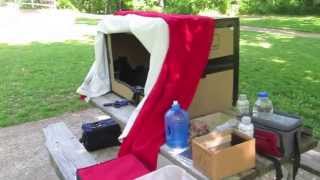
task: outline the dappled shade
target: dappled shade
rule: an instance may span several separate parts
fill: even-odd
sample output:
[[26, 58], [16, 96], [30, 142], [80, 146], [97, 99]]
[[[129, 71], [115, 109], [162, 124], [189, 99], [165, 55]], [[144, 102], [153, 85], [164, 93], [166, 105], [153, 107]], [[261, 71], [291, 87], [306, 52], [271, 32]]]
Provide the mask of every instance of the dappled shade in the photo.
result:
[[[274, 35], [265, 33], [245, 32], [241, 32], [240, 65], [240, 91], [249, 95], [251, 102], [255, 101], [257, 92], [263, 90], [268, 91], [276, 109], [279, 110], [301, 115], [305, 120], [305, 124], [315, 128], [319, 130], [320, 125], [319, 118], [320, 96], [319, 92], [320, 88], [320, 68], [319, 64], [320, 52], [320, 39], [303, 38], [280, 35]], [[315, 135], [320, 136], [320, 131], [317, 131]], [[267, 48], [263, 44], [268, 44]]]

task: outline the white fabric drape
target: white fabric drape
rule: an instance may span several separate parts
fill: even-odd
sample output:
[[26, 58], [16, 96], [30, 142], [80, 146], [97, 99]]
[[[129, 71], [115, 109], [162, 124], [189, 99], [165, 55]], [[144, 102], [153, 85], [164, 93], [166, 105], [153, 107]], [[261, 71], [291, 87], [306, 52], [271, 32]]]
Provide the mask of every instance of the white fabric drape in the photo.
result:
[[127, 122], [126, 126], [119, 139], [126, 137], [130, 130], [136, 118], [156, 81], [158, 77], [168, 49], [169, 43], [169, 32], [167, 23], [162, 18], [146, 17], [135, 15], [118, 16], [114, 15], [108, 15], [97, 25], [97, 33], [95, 43], [95, 60], [88, 73], [84, 81], [77, 91], [78, 93], [86, 96], [89, 98], [101, 96], [110, 91], [110, 81], [108, 63], [108, 58], [106, 46], [106, 42], [104, 36], [105, 34], [120, 33], [132, 33], [142, 44], [146, 48], [150, 54], [150, 66], [144, 90], [145, 96], [131, 115]]

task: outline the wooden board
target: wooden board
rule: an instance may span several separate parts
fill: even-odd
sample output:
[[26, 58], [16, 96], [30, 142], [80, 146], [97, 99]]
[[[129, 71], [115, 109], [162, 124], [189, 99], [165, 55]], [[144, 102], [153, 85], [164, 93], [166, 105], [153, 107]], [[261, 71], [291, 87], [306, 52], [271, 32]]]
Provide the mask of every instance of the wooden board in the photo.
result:
[[109, 93], [106, 95], [91, 99], [92, 103], [104, 112], [111, 116], [111, 117], [119, 123], [121, 127], [124, 127], [128, 120], [131, 114], [135, 108], [134, 106], [130, 104], [130, 105], [119, 108], [109, 107], [104, 107], [103, 104], [107, 103], [111, 103], [117, 100], [123, 99], [122, 98], [112, 93]]
[[79, 141], [69, 130], [64, 123], [63, 122], [52, 124], [43, 129], [46, 141], [45, 144], [56, 167], [56, 169], [61, 178], [67, 180], [76, 180], [76, 170], [79, 168], [86, 167], [97, 163], [95, 159], [89, 154]]
[[309, 172], [317, 175], [320, 176], [320, 152], [313, 150], [311, 150], [307, 152], [303, 154], [302, 153], [301, 160], [301, 168], [302, 168]]

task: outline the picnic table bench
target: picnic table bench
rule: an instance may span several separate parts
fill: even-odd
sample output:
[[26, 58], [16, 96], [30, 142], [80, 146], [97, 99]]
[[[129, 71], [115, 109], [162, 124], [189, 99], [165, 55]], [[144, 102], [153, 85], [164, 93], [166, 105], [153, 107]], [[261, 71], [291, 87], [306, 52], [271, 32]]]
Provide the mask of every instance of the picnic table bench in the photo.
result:
[[[60, 123], [51, 124], [43, 129], [44, 135], [46, 140], [45, 144], [48, 150], [54, 167], [57, 173], [61, 179], [70, 180], [76, 180], [76, 170], [80, 168], [89, 166], [98, 163], [94, 156], [88, 152], [86, 150], [79, 141], [77, 137], [74, 136], [64, 123], [60, 122]], [[301, 152], [307, 152], [301, 155], [301, 167], [315, 174], [320, 175], [320, 152], [310, 150], [317, 146], [317, 141], [310, 136], [302, 136]], [[106, 95], [98, 98], [93, 98], [92, 101], [96, 106], [119, 122], [120, 126], [124, 127], [130, 115], [135, 108], [134, 106], [130, 105], [118, 109], [111, 107], [104, 107], [103, 103], [110, 103], [122, 98], [112, 93]], [[172, 153], [171, 149], [164, 145], [162, 145], [158, 158], [158, 167], [162, 167], [166, 165], [173, 164], [180, 166], [197, 179], [208, 179], [208, 178], [192, 166], [192, 161], [187, 160], [179, 155]], [[256, 160], [256, 168], [243, 172], [231, 177], [227, 177], [226, 179], [252, 179], [261, 176], [274, 169], [272, 162], [265, 158], [257, 155]], [[282, 163], [288, 165], [284, 160]]]
[[[103, 104], [106, 103], [111, 103], [122, 98], [112, 93], [108, 93], [107, 95], [92, 99], [92, 103], [96, 106], [119, 122], [122, 127], [125, 125], [135, 107], [131, 105], [117, 109], [112, 107], [104, 107]], [[192, 166], [192, 162], [187, 161], [183, 158], [171, 152], [169, 148], [165, 145], [163, 145], [160, 150], [161, 155], [172, 163], [181, 167], [198, 179], [208, 179], [208, 178]], [[257, 154], [256, 159], [256, 168], [240, 173], [232, 177], [238, 179], [253, 179], [257, 177], [261, 176], [274, 169], [273, 163], [269, 160]], [[303, 153], [309, 151], [317, 146], [317, 140], [310, 136], [302, 135], [301, 144], [301, 152]], [[310, 155], [302, 155], [302, 167], [308, 167], [307, 163], [310, 162]], [[288, 170], [290, 169], [290, 164], [286, 161], [282, 161], [282, 165], [284, 163]], [[307, 162], [305, 157], [308, 157], [309, 159]], [[288, 175], [290, 176], [291, 171]]]

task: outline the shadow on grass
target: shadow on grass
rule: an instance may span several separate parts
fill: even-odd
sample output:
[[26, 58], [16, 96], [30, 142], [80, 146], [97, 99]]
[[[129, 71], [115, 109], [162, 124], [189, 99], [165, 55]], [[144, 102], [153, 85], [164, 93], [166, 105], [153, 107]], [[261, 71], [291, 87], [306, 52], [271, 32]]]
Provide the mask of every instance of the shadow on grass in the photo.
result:
[[240, 73], [240, 89], [242, 93], [248, 94], [252, 103], [256, 100], [255, 94], [259, 91], [264, 90], [268, 91], [276, 109], [294, 114], [298, 114], [305, 118], [304, 124], [315, 128], [315, 135], [320, 136], [320, 87], [320, 63], [319, 59], [320, 55], [320, 40], [303, 38], [296, 38], [285, 36], [251, 32], [241, 32]]
[[75, 92], [77, 88], [81, 83], [87, 72], [93, 60], [93, 45], [91, 42], [69, 41], [59, 43], [38, 43], [36, 42], [25, 45], [16, 45], [0, 44], [0, 78], [0, 106], [0, 127], [46, 118], [58, 115], [65, 112], [80, 110], [88, 106], [86, 103], [80, 102], [78, 96]]

